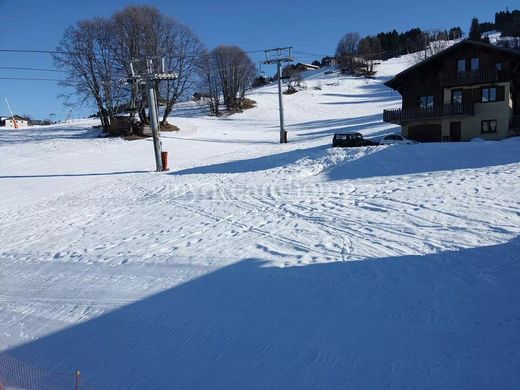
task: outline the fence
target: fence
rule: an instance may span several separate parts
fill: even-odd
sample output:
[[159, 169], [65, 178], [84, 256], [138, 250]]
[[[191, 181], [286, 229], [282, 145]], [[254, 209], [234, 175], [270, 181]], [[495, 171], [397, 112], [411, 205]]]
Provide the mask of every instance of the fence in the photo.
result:
[[25, 363], [4, 352], [0, 352], [0, 390], [89, 390], [94, 389], [84, 380], [79, 371], [66, 374], [51, 371], [32, 366]]

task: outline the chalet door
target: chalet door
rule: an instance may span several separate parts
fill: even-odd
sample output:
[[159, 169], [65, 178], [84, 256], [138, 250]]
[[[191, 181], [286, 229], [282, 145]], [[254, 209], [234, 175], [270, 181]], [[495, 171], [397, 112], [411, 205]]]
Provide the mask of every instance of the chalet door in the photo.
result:
[[461, 140], [461, 122], [450, 122], [450, 141], [455, 142], [460, 142]]

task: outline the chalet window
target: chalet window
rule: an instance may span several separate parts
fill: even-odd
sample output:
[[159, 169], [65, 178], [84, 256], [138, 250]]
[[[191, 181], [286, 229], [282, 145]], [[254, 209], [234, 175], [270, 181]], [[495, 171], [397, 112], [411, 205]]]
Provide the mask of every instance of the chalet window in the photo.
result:
[[419, 107], [424, 108], [429, 108], [433, 107], [433, 96], [421, 96], [419, 99]]
[[497, 87], [485, 87], [480, 90], [482, 91], [481, 98], [482, 96], [481, 102], [496, 102], [497, 100]]
[[466, 70], [466, 60], [464, 59], [461, 59], [457, 60], [457, 71], [460, 72], [465, 72]]
[[483, 120], [481, 123], [481, 132], [484, 133], [496, 133], [497, 131], [497, 121], [495, 120]]
[[478, 70], [479, 68], [479, 59], [478, 57], [475, 57], [471, 58], [471, 70], [474, 71]]
[[502, 64], [501, 62], [497, 62], [496, 64], [495, 62], [495, 69], [499, 71], [503, 70], [502, 69]]
[[459, 89], [460, 90], [452, 90], [451, 103], [454, 104], [462, 104], [463, 100], [463, 91]]

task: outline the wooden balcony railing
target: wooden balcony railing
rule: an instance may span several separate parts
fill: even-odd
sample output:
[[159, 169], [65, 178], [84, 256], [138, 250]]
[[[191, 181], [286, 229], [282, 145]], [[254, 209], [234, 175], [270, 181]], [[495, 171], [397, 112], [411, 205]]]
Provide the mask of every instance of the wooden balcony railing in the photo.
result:
[[430, 119], [457, 116], [474, 116], [474, 103], [469, 104], [448, 104], [439, 106], [427, 107], [420, 107], [400, 109], [390, 110], [384, 110], [383, 115], [383, 119], [385, 122], [396, 123], [398, 124], [404, 121], [419, 119]]
[[458, 86], [474, 84], [491, 83], [505, 81], [507, 81], [507, 75], [505, 71], [501, 71], [494, 69], [489, 69], [485, 70], [481, 70], [461, 72], [439, 72], [438, 76], [440, 87]]

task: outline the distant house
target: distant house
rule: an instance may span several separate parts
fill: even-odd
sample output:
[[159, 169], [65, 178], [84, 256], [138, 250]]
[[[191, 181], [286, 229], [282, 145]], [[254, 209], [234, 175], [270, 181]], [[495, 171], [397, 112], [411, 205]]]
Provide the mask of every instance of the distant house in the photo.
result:
[[463, 141], [478, 137], [491, 140], [502, 139], [512, 135], [520, 134], [520, 51], [500, 48], [486, 43], [464, 40], [405, 70], [384, 84], [402, 95], [402, 108], [394, 110], [385, 110], [383, 114], [384, 121], [401, 125], [403, 135], [415, 140], [424, 142], [447, 141]]
[[320, 66], [310, 64], [302, 63], [299, 63], [295, 64], [290, 64], [283, 68], [282, 73], [282, 78], [284, 79], [288, 79], [302, 72], [321, 69], [320, 68]]
[[298, 72], [314, 70], [316, 70], [320, 69], [320, 66], [310, 64], [302, 63], [297, 63], [294, 67], [294, 69]]
[[52, 124], [52, 122], [50, 119], [38, 120], [34, 119], [30, 119], [29, 122], [29, 126], [47, 126]]
[[328, 57], [323, 57], [321, 61], [321, 65], [322, 67], [329, 66], [336, 66], [337, 64], [337, 60], [335, 57], [327, 56]]
[[0, 116], [0, 127], [15, 128], [20, 128], [27, 127], [31, 124], [29, 124], [29, 119], [22, 117], [18, 115], [13, 115], [15, 116], [3, 117], [5, 116]]
[[199, 92], [195, 92], [192, 96], [192, 100], [197, 101], [199, 101], [203, 99], [204, 98], [211, 98], [211, 95], [208, 93]]

